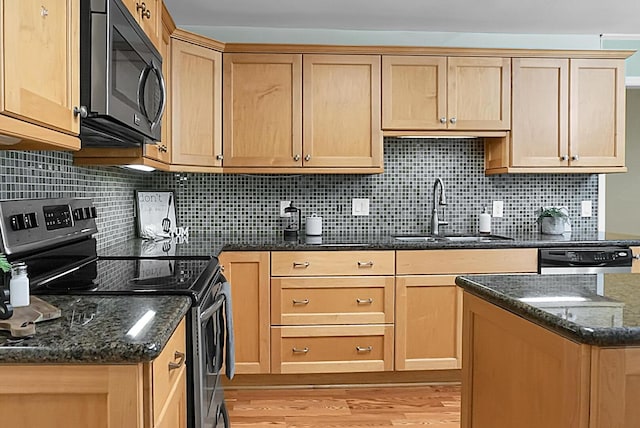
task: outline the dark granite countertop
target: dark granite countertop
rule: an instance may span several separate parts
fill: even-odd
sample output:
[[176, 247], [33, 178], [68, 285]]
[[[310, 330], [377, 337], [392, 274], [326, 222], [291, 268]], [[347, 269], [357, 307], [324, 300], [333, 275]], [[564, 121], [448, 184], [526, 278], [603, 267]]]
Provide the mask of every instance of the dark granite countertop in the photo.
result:
[[597, 275], [478, 275], [458, 277], [455, 282], [466, 291], [522, 317], [579, 343], [600, 346], [640, 346], [640, 275], [632, 274], [599, 274]]
[[169, 250], [163, 241], [151, 242], [140, 239], [134, 239], [99, 250], [99, 255], [103, 257], [150, 256], [160, 256], [205, 257], [216, 256], [223, 251], [301, 251], [324, 250], [391, 250], [495, 248], [532, 248], [570, 246], [640, 245], [640, 237], [632, 237], [608, 236], [602, 233], [572, 234], [560, 235], [526, 234], [513, 235], [504, 240], [473, 242], [453, 242], [442, 240], [427, 242], [409, 242], [396, 240], [391, 233], [326, 233], [320, 237], [307, 237], [303, 235], [295, 241], [288, 241], [283, 238], [282, 232], [272, 233], [239, 233], [202, 234], [189, 236], [186, 241], [170, 240]]
[[[54, 296], [46, 295], [38, 297], [61, 309], [61, 318], [37, 323], [35, 336], [22, 339], [12, 339], [7, 331], [0, 331], [0, 363], [41, 363], [45, 364], [78, 363], [105, 364], [118, 363], [138, 363], [155, 359], [160, 353], [180, 321], [192, 304], [188, 296], [156, 296], [150, 297], [128, 296]], [[135, 337], [127, 334], [140, 318], [150, 311], [156, 312], [143, 329]]]

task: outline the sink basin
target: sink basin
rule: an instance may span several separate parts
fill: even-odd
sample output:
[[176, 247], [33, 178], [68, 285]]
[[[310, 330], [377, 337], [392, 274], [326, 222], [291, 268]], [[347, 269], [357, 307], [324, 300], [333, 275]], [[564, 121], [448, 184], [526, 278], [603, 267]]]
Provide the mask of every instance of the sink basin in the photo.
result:
[[453, 242], [488, 242], [495, 241], [512, 240], [512, 238], [495, 235], [463, 235], [459, 236], [446, 236], [442, 237], [442, 239]]
[[408, 242], [435, 242], [441, 239], [441, 238], [436, 237], [432, 236], [412, 236], [408, 235], [406, 236], [394, 236], [394, 239], [401, 241]]

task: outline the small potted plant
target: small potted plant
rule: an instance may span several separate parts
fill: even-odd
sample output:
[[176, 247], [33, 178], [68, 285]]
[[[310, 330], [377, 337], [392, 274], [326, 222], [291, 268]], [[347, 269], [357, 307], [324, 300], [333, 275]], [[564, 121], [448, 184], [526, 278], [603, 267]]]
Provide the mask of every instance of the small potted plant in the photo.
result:
[[553, 207], [546, 208], [540, 208], [538, 211], [537, 223], [540, 224], [542, 234], [553, 234], [555, 235], [564, 233], [566, 224], [568, 221], [568, 215], [565, 209]]

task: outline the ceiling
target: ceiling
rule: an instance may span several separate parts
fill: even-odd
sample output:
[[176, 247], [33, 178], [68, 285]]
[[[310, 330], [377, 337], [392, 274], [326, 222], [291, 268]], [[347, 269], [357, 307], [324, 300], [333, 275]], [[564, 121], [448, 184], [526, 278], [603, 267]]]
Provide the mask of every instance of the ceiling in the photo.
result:
[[640, 34], [640, 0], [448, 0], [444, 1], [420, 0], [283, 0], [164, 0], [178, 27], [195, 26], [362, 30], [495, 33], [550, 34], [600, 34], [605, 33]]

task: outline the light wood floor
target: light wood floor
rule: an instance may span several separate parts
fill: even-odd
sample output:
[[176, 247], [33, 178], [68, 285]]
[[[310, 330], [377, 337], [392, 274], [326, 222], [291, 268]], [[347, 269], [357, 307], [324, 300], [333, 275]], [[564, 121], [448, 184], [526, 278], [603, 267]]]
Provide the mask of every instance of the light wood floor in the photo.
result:
[[301, 389], [240, 390], [225, 390], [225, 396], [232, 428], [259, 427], [279, 428], [349, 428], [364, 427], [369, 428], [433, 426], [435, 428], [460, 428], [460, 385], [439, 385], [437, 386], [334, 389], [335, 388]]

